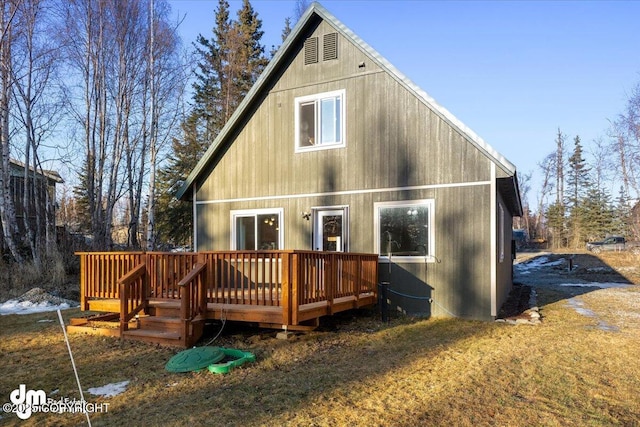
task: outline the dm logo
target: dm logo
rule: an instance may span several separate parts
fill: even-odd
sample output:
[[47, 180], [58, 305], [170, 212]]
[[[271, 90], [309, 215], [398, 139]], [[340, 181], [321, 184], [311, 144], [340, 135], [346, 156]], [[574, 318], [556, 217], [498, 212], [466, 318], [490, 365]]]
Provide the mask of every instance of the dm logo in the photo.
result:
[[11, 391], [10, 398], [11, 402], [16, 405], [16, 414], [20, 419], [25, 420], [29, 418], [32, 414], [34, 407], [48, 403], [46, 393], [42, 390], [26, 390], [26, 384], [21, 384], [18, 389]]

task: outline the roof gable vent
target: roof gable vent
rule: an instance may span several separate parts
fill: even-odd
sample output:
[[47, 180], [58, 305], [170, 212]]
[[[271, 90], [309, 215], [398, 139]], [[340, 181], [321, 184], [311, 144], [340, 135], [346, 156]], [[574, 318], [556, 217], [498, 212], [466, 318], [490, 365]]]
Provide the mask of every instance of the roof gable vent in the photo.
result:
[[323, 36], [323, 61], [333, 60], [338, 58], [338, 35], [335, 31], [334, 33], [328, 33]]
[[306, 65], [313, 64], [318, 62], [318, 37], [311, 37], [306, 39], [304, 43], [304, 64]]

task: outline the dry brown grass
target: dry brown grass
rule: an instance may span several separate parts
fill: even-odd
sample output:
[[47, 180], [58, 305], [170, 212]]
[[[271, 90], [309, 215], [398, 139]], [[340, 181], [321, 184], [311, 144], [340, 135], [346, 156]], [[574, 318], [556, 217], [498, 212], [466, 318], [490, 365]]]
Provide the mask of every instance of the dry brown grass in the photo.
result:
[[630, 252], [606, 252], [599, 255], [598, 258], [608, 265], [612, 267], [631, 282], [636, 284], [640, 284], [640, 256], [631, 254]]
[[39, 265], [31, 261], [21, 264], [5, 261], [0, 256], [0, 301], [3, 301], [20, 296], [34, 287], [40, 287], [50, 291], [55, 291], [62, 294], [69, 278], [65, 271], [63, 256], [59, 251], [51, 251], [44, 255]]
[[[108, 413], [91, 415], [93, 426], [180, 426], [185, 425], [266, 426], [399, 426], [434, 425], [479, 426], [640, 426], [640, 365], [637, 361], [640, 338], [640, 289], [634, 287], [591, 291], [578, 295], [563, 294], [561, 290], [541, 295], [543, 322], [540, 326], [523, 326], [452, 319], [395, 319], [386, 325], [366, 312], [340, 315], [320, 331], [297, 335], [292, 341], [276, 340], [274, 332], [247, 328], [227, 329], [215, 344], [253, 351], [257, 357], [256, 363], [245, 365], [224, 376], [206, 372], [179, 374], [165, 372], [164, 365], [177, 350], [101, 337], [74, 335], [69, 337], [84, 389], [127, 380], [132, 380], [125, 393], [107, 399], [84, 394], [89, 402], [109, 402]], [[47, 392], [59, 390], [56, 396], [79, 397], [60, 326], [56, 323], [37, 323], [41, 319], [56, 319], [55, 313], [20, 316], [0, 316], [2, 339], [0, 354], [4, 369], [0, 381], [0, 401], [9, 401], [8, 393], [20, 384]], [[33, 415], [28, 421], [19, 421], [14, 415], [2, 414], [0, 425], [74, 426], [83, 424], [83, 415]], [[568, 298], [573, 298], [594, 312], [592, 317], [579, 314]], [[67, 311], [65, 317], [77, 316], [78, 311]]]

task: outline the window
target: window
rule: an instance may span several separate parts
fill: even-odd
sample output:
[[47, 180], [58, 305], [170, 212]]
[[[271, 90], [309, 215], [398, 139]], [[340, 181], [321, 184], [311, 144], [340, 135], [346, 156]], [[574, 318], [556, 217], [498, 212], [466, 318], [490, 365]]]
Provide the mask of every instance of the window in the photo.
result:
[[232, 211], [231, 214], [232, 223], [231, 248], [235, 250], [264, 250], [281, 249], [283, 238], [281, 223], [282, 213], [282, 209], [272, 209], [268, 210], [260, 209], [261, 210], [237, 211]]
[[407, 261], [418, 260], [422, 262], [426, 259], [431, 261], [434, 256], [434, 231], [432, 226], [434, 215], [434, 200], [420, 200], [416, 201], [390, 202], [378, 203], [374, 204], [377, 251], [379, 255], [386, 258], [400, 258]]
[[296, 151], [306, 151], [341, 147], [345, 146], [344, 135], [344, 106], [345, 90], [295, 98], [295, 121]]

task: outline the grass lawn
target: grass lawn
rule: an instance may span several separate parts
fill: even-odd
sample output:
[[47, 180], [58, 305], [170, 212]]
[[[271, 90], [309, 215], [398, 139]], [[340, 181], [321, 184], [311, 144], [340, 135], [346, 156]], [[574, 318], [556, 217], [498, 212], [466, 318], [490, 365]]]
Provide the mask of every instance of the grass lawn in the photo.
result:
[[[576, 296], [568, 289], [537, 289], [543, 322], [537, 326], [445, 319], [422, 319], [400, 318], [385, 324], [369, 311], [349, 312], [328, 320], [320, 330], [296, 336], [290, 341], [277, 340], [273, 331], [229, 325], [213, 345], [233, 347], [254, 352], [258, 360], [223, 375], [201, 372], [177, 374], [167, 372], [163, 366], [179, 350], [97, 336], [70, 335], [70, 342], [87, 402], [109, 404], [107, 413], [90, 414], [92, 426], [181, 426], [185, 425], [260, 426], [441, 426], [636, 426], [640, 425], [640, 287], [583, 290]], [[44, 390], [49, 398], [80, 398], [57, 313], [0, 316], [0, 359], [4, 371], [0, 379], [0, 403], [9, 402], [9, 393], [23, 383], [27, 389]], [[0, 425], [39, 426], [77, 426], [87, 422], [83, 414], [34, 414], [23, 422], [13, 414], [1, 413]], [[129, 380], [127, 391], [113, 397], [96, 397], [85, 392], [88, 388]], [[594, 311], [589, 317], [576, 310], [576, 304]], [[66, 319], [80, 314], [76, 309], [63, 312]], [[209, 332], [212, 337], [219, 331], [214, 326]]]

